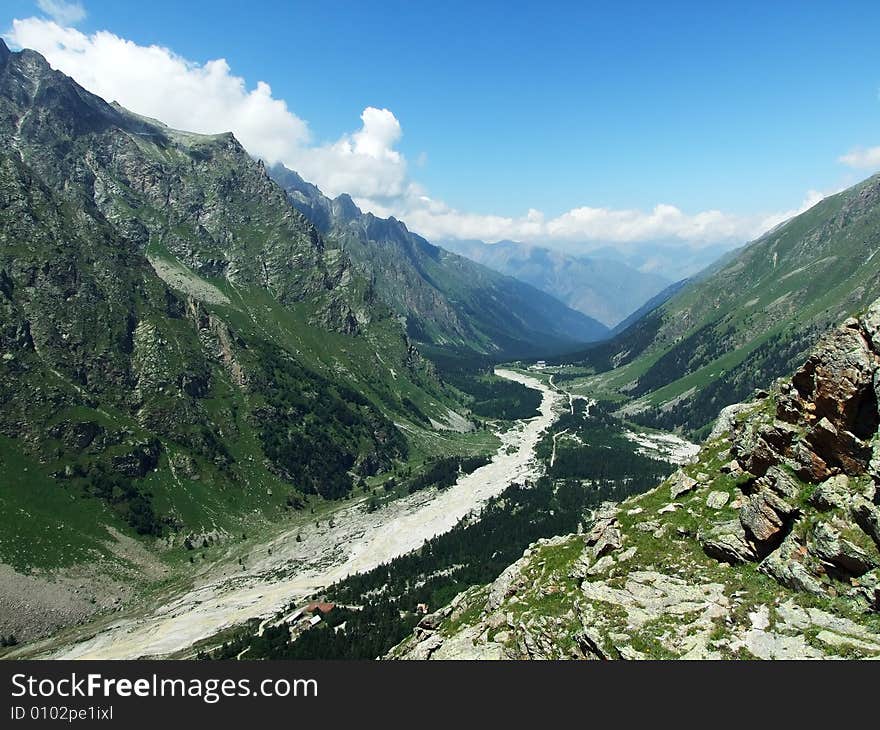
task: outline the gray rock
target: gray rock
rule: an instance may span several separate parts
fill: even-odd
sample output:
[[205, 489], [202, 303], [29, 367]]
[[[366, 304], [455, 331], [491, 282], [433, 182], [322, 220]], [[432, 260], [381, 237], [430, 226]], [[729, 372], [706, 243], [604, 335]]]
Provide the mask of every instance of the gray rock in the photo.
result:
[[793, 500], [797, 498], [800, 492], [800, 484], [784, 470], [777, 466], [772, 466], [767, 471], [765, 475], [755, 483], [758, 485], [766, 484], [773, 492], [784, 499]]
[[821, 584], [807, 569], [801, 561], [804, 552], [804, 548], [791, 533], [782, 543], [779, 548], [768, 555], [759, 565], [759, 571], [773, 578], [782, 585], [793, 590], [805, 592], [820, 596], [826, 596], [825, 591]]
[[659, 522], [655, 520], [646, 520], [636, 524], [634, 528], [642, 532], [653, 532], [657, 530], [660, 526]]
[[603, 532], [599, 539], [593, 547], [593, 552], [596, 558], [600, 558], [618, 549], [622, 546], [622, 535], [620, 529], [616, 526], [609, 526]]
[[729, 522], [717, 525], [705, 532], [698, 533], [697, 538], [706, 554], [715, 559], [732, 564], [736, 564], [754, 561], [758, 559], [758, 555], [747, 540], [745, 531], [738, 520], [733, 520]]
[[724, 491], [714, 490], [708, 494], [706, 501], [706, 505], [708, 508], [717, 510], [723, 508], [728, 502], [730, 498], [730, 494]]
[[730, 474], [736, 478], [745, 472], [739, 462], [735, 459], [733, 459], [719, 468], [722, 473]]
[[696, 488], [698, 484], [697, 480], [690, 477], [681, 470], [677, 470], [669, 479], [670, 489], [670, 499], [675, 500], [681, 495], [689, 492]]
[[870, 305], [867, 312], [862, 319], [862, 323], [868, 338], [873, 348], [874, 352], [880, 354], [880, 299]]
[[848, 574], [858, 577], [879, 566], [877, 560], [856, 545], [842, 537], [839, 531], [826, 522], [819, 522], [813, 529], [810, 537], [809, 552], [822, 561]]
[[729, 433], [733, 428], [737, 415], [752, 408], [754, 404], [748, 403], [736, 403], [728, 406], [722, 409], [718, 416], [712, 430], [709, 435], [707, 440], [710, 441]]
[[818, 486], [810, 498], [810, 503], [820, 509], [825, 510], [836, 508], [845, 508], [851, 495], [849, 488], [849, 478], [845, 475], [841, 474], [830, 478], [826, 480]]
[[605, 555], [601, 557], [594, 563], [587, 568], [586, 574], [590, 576], [597, 576], [606, 573], [609, 569], [615, 565], [616, 561], [611, 555]]
[[622, 534], [617, 523], [617, 506], [613, 503], [604, 503], [595, 513], [593, 526], [585, 539], [586, 545], [592, 548], [591, 552], [594, 559], [598, 558], [620, 548], [622, 544]]
[[857, 495], [853, 500], [851, 504], [851, 513], [854, 520], [873, 540], [880, 550], [880, 509], [861, 495]]
[[787, 519], [795, 513], [795, 508], [780, 497], [766, 485], [762, 485], [757, 491], [747, 497], [747, 501], [740, 510], [740, 521], [749, 533], [759, 542], [765, 542], [773, 538], [783, 529]]

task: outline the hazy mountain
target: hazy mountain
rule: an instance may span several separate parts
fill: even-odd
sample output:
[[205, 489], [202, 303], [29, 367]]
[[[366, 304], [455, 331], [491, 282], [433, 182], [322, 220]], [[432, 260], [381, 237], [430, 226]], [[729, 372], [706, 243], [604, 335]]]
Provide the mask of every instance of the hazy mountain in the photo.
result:
[[617, 334], [624, 331], [632, 325], [666, 302], [685, 286], [687, 285], [688, 279], [673, 283], [654, 296], [625, 319], [618, 323], [613, 330], [613, 334]]
[[663, 277], [668, 281], [677, 281], [695, 276], [727, 254], [739, 247], [726, 243], [696, 246], [679, 241], [672, 240], [639, 242], [623, 245], [603, 245], [592, 242], [587, 243], [569, 242], [562, 243], [550, 242], [545, 247], [573, 256], [593, 258], [616, 261], [644, 273], [648, 273]]
[[512, 276], [556, 297], [571, 307], [590, 316], [611, 328], [669, 285], [670, 281], [664, 277], [650, 273], [643, 273], [622, 262], [608, 259], [572, 256], [546, 248], [506, 240], [490, 244], [475, 240], [450, 240], [438, 242], [445, 248], [502, 273]]
[[373, 283], [378, 296], [405, 320], [409, 335], [416, 341], [434, 346], [463, 348], [507, 358], [571, 349], [573, 343], [596, 341], [608, 335], [608, 329], [595, 319], [568, 307], [556, 298], [510, 276], [506, 276], [432, 244], [408, 230], [404, 223], [393, 218], [383, 219], [360, 211], [348, 195], [343, 195], [331, 200], [297, 174], [277, 164], [269, 173], [287, 192], [292, 202], [325, 236], [338, 244]]

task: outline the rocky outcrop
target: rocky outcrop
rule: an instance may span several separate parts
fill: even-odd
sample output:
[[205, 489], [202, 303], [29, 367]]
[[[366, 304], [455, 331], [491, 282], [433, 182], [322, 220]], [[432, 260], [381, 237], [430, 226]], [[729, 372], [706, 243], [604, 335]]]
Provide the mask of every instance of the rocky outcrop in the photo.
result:
[[776, 421], [761, 428], [740, 456], [748, 470], [759, 476], [772, 464], [788, 464], [803, 480], [820, 481], [835, 474], [862, 474], [868, 472], [874, 453], [871, 443], [878, 426], [877, 372], [880, 353], [877, 349], [875, 328], [880, 306], [876, 302], [861, 319], [851, 318], [825, 338], [806, 362], [787, 383], [782, 384], [776, 399]]
[[675, 500], [680, 496], [689, 492], [696, 488], [698, 484], [696, 480], [686, 474], [680, 469], [670, 478], [670, 499]]
[[758, 554], [747, 538], [741, 520], [737, 519], [711, 526], [705, 531], [698, 533], [698, 540], [706, 554], [718, 560], [733, 564], [744, 563], [757, 560]]

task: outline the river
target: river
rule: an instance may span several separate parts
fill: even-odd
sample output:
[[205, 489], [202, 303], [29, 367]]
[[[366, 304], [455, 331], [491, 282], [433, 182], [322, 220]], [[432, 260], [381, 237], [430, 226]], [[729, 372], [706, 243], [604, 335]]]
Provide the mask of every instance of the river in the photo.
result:
[[190, 588], [139, 615], [125, 615], [83, 641], [51, 650], [47, 656], [70, 659], [129, 659], [141, 657], [159, 658], [184, 651], [199, 641], [254, 618], [265, 618], [350, 574], [368, 570], [419, 547], [427, 539], [448, 531], [462, 518], [513, 483], [536, 475], [535, 449], [542, 432], [552, 424], [566, 404], [566, 396], [525, 374], [498, 368], [495, 374], [541, 392], [540, 416], [520, 421], [501, 435], [502, 444], [490, 463], [459, 479], [456, 484], [442, 491], [426, 490], [397, 500], [372, 513], [366, 513], [362, 501], [342, 508], [333, 514], [333, 528], [326, 519], [321, 526], [295, 527], [250, 553], [244, 570], [237, 563], [220, 565]]

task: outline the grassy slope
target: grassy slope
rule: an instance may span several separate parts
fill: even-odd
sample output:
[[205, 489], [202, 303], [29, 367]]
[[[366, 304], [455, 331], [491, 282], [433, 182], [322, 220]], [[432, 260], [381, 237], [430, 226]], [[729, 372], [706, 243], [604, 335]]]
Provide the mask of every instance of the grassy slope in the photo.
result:
[[707, 423], [720, 408], [790, 369], [828, 326], [861, 309], [880, 293], [880, 270], [873, 256], [880, 246], [880, 177], [874, 177], [853, 188], [831, 197], [742, 250], [712, 274], [688, 285], [660, 308], [610, 342], [569, 361], [584, 366], [571, 386], [577, 391], [619, 398], [623, 395], [637, 398], [641, 407], [663, 406], [683, 396], [716, 388], [715, 404], [701, 404]]

